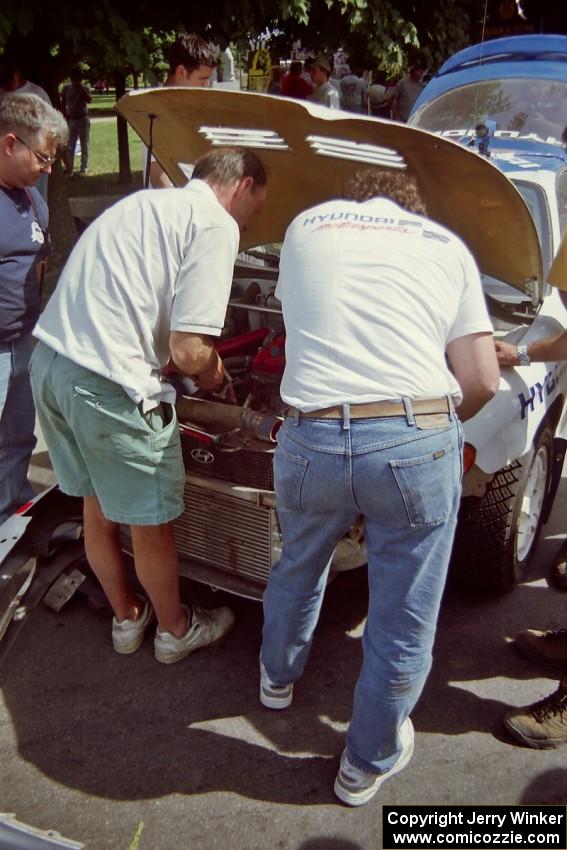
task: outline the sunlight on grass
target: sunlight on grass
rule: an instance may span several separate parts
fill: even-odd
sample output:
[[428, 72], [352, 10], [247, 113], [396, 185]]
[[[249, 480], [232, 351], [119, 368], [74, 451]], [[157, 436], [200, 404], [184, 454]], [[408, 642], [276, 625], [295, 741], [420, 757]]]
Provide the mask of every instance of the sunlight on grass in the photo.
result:
[[142, 183], [142, 163], [141, 142], [136, 133], [129, 127], [128, 132], [130, 155], [130, 163], [132, 171], [132, 184], [128, 186], [120, 185], [118, 181], [118, 148], [116, 122], [114, 118], [91, 120], [89, 152], [88, 175], [76, 179], [70, 178], [67, 183], [68, 197], [83, 197], [89, 195], [114, 194], [127, 194], [140, 188]]

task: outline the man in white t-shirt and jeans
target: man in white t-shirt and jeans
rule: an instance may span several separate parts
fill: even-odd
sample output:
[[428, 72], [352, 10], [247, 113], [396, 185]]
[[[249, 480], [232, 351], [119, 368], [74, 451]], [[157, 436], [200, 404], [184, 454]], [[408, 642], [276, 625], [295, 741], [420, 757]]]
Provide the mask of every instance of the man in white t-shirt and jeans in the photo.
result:
[[[212, 343], [222, 330], [239, 243], [239, 231], [262, 206], [266, 195], [266, 172], [254, 153], [245, 149], [220, 148], [199, 159], [187, 188], [137, 192], [109, 208], [85, 231], [68, 260], [55, 291], [33, 332], [39, 341], [31, 359], [31, 380], [39, 421], [62, 492], [84, 498], [84, 538], [87, 557], [115, 612], [112, 631], [114, 650], [125, 655], [137, 651], [155, 614], [158, 623], [154, 651], [159, 662], [172, 663], [221, 638], [231, 627], [235, 618], [228, 607], [209, 611], [182, 606], [179, 593], [178, 562], [170, 523], [183, 512], [184, 468], [174, 405], [175, 391], [161, 373], [170, 358], [181, 373], [193, 376], [202, 388], [215, 390], [225, 378], [222, 362]], [[138, 596], [128, 584], [118, 535], [120, 523], [130, 525], [136, 573], [150, 600]]]
[[260, 701], [268, 708], [285, 709], [292, 703], [294, 683], [301, 677], [307, 661], [335, 545], [362, 514], [368, 556], [369, 608], [363, 639], [364, 660], [355, 691], [352, 717], [334, 788], [337, 797], [351, 806], [369, 801], [384, 779], [402, 769], [412, 756], [414, 737], [410, 716], [428, 676], [438, 611], [445, 581], [460, 498], [462, 433], [460, 421], [474, 415], [496, 392], [500, 375], [476, 263], [462, 241], [447, 229], [427, 219], [415, 180], [407, 171], [391, 173], [367, 170], [356, 174], [346, 187], [345, 200], [332, 200], [299, 214], [288, 228], [282, 250], [276, 295], [281, 299], [286, 330], [286, 366], [280, 393], [290, 408], [278, 436], [275, 463], [276, 497], [283, 539], [282, 560], [272, 569], [264, 596], [264, 622], [261, 661]]

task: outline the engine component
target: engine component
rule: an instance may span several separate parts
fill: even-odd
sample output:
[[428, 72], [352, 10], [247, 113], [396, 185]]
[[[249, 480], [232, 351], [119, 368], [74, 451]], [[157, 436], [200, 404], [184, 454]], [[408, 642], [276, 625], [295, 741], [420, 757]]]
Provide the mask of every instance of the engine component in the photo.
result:
[[176, 408], [179, 419], [186, 422], [220, 427], [227, 430], [240, 429], [262, 440], [272, 443], [276, 443], [276, 436], [283, 419], [279, 417], [235, 405], [229, 405], [181, 396], [176, 403]]

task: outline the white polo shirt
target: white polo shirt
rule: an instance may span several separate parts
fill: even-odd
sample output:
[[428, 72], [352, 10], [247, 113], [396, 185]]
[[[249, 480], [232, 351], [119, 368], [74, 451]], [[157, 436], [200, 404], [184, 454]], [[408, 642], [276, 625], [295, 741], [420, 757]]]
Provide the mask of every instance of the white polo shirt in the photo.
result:
[[34, 331], [35, 336], [47, 345], [76, 363], [121, 385], [136, 403], [142, 402], [145, 411], [161, 402], [175, 400], [175, 389], [162, 380], [161, 371], [169, 358], [169, 337], [171, 330], [218, 336], [223, 327], [239, 243], [239, 230], [235, 221], [219, 203], [213, 191], [205, 181], [193, 180], [183, 189], [146, 190], [130, 195], [107, 210], [88, 227], [73, 250], [52, 296]]
[[299, 214], [288, 228], [282, 250], [276, 295], [282, 302], [286, 333], [286, 366], [281, 388], [282, 400], [305, 412], [346, 402], [355, 403], [408, 398], [436, 398], [451, 393], [457, 405], [463, 396], [445, 361], [446, 344], [459, 337], [478, 332], [493, 332], [473, 257], [459, 238], [436, 222], [408, 213], [390, 200], [373, 199], [364, 203], [336, 199]]

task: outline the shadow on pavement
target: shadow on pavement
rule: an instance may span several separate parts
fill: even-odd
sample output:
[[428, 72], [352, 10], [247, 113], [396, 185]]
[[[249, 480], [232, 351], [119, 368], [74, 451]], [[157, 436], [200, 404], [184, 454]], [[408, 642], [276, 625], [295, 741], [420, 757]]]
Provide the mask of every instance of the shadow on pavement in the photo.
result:
[[[350, 712], [351, 694], [360, 658], [360, 643], [344, 634], [360, 622], [366, 607], [366, 586], [353, 587], [350, 575], [346, 583], [349, 604], [345, 604], [345, 587], [332, 587], [321, 625], [321, 638], [314, 648], [312, 665], [298, 688], [293, 710], [283, 715], [260, 707], [258, 700], [258, 657], [261, 623], [261, 605], [243, 600], [230, 599], [188, 582], [183, 584], [194, 602], [211, 607], [229, 602], [237, 611], [238, 625], [221, 648], [202, 651], [176, 665], [162, 666], [155, 662], [151, 639], [134, 656], [117, 656], [111, 649], [109, 619], [89, 611], [83, 601], [73, 600], [58, 614], [42, 608], [31, 617], [5, 661], [1, 682], [5, 701], [17, 736], [19, 755], [55, 781], [88, 794], [119, 800], [153, 798], [174, 792], [187, 795], [226, 789], [246, 797], [303, 805], [328, 803], [344, 735], [332, 729], [332, 722], [346, 723]], [[319, 714], [331, 715], [330, 723], [320, 723]]]
[[519, 802], [524, 805], [535, 804], [541, 804], [542, 800], [551, 805], [554, 804], [564, 806], [567, 799], [567, 769], [554, 769], [545, 771], [538, 776], [528, 784]]
[[[368, 601], [364, 575], [346, 574], [330, 586], [307, 672], [296, 688], [293, 707], [287, 713], [264, 710], [258, 703], [258, 656], [262, 618], [261, 606], [184, 581], [184, 596], [208, 608], [229, 603], [237, 613], [237, 627], [221, 648], [202, 651], [172, 667], [156, 664], [151, 639], [132, 657], [117, 656], [110, 648], [110, 620], [88, 610], [84, 601], [73, 600], [58, 614], [42, 608], [31, 617], [2, 667], [2, 686], [20, 757], [57, 783], [90, 795], [113, 800], [140, 800], [173, 794], [191, 795], [223, 791], [258, 800], [304, 806], [329, 804], [333, 801], [332, 788], [361, 659], [360, 635]], [[561, 626], [567, 597], [540, 584], [523, 584], [507, 597], [480, 599], [450, 590], [443, 604], [432, 674], [413, 719], [417, 730], [446, 736], [497, 730], [508, 702], [479, 692], [478, 683], [500, 679], [498, 693], [508, 692], [501, 679], [514, 683], [515, 702], [523, 682], [542, 673], [507, 647], [505, 637], [525, 628]], [[356, 843], [322, 835], [303, 844], [302, 850], [357, 847]], [[530, 802], [549, 802], [546, 780], [526, 788]], [[539, 561], [544, 565], [558, 541], [551, 541]], [[560, 770], [564, 795], [567, 772]], [[539, 578], [544, 566], [530, 578]]]

